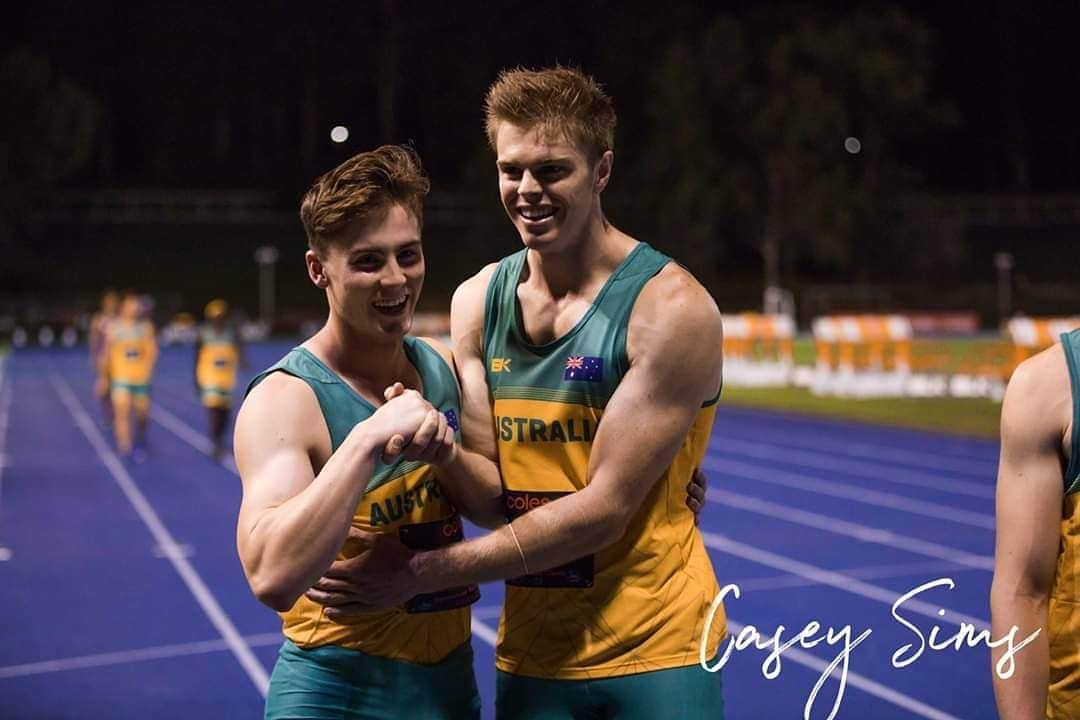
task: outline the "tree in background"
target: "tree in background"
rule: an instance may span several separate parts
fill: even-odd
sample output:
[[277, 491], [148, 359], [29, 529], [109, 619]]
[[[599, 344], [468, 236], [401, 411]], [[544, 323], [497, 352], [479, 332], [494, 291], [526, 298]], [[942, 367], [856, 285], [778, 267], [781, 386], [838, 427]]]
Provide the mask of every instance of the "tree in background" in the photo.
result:
[[0, 94], [5, 99], [0, 107], [0, 251], [4, 269], [0, 273], [9, 278], [17, 277], [11, 271], [19, 261], [21, 247], [16, 238], [25, 235], [21, 229], [28, 210], [60, 183], [73, 177], [86, 168], [94, 154], [96, 136], [101, 119], [101, 104], [93, 94], [56, 69], [48, 57], [25, 47], [17, 47], [0, 59]]
[[799, 263], [846, 273], [867, 268], [889, 250], [891, 236], [905, 233], [896, 198], [918, 180], [902, 159], [903, 143], [952, 117], [948, 108], [933, 101], [929, 87], [931, 36], [929, 30], [898, 7], [887, 7], [834, 16], [802, 6], [756, 10], [744, 15], [721, 14], [683, 29], [658, 59], [649, 78], [653, 98], [647, 108], [654, 142], [638, 151], [637, 177], [648, 179], [657, 192], [635, 195], [658, 223], [653, 232], [679, 246], [673, 248], [709, 286], [717, 287], [724, 250], [736, 243], [749, 243], [761, 254], [767, 285], [780, 285], [782, 271]]

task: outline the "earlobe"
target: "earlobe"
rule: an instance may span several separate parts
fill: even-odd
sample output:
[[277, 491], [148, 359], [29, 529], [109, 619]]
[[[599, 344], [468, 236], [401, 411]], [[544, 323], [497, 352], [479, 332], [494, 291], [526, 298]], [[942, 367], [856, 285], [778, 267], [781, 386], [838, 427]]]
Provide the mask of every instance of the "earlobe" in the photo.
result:
[[600, 192], [605, 189], [610, 180], [613, 164], [613, 152], [609, 150], [604, 152], [597, 164], [596, 191]]
[[309, 277], [316, 286], [320, 288], [326, 288], [329, 284], [321, 261], [314, 251], [309, 250], [305, 255], [305, 259], [308, 265]]

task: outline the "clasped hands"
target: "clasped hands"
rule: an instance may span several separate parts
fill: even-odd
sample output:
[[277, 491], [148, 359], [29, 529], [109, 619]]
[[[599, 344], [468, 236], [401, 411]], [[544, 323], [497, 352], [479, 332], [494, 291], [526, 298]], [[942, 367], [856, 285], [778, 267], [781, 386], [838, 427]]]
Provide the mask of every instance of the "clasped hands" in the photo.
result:
[[[328, 570], [305, 594], [309, 599], [326, 607], [326, 617], [333, 618], [371, 612], [400, 605], [422, 591], [410, 562], [415, 554], [398, 540], [396, 533], [373, 533], [351, 526], [345, 545], [346, 558], [332, 563]], [[382, 460], [387, 463], [393, 462], [399, 455], [405, 459], [440, 465], [453, 461], [456, 451], [455, 432], [444, 413], [435, 408], [415, 390], [407, 390], [402, 383], [395, 383], [384, 391], [386, 403], [370, 418], [388, 429], [391, 435], [382, 452]]]

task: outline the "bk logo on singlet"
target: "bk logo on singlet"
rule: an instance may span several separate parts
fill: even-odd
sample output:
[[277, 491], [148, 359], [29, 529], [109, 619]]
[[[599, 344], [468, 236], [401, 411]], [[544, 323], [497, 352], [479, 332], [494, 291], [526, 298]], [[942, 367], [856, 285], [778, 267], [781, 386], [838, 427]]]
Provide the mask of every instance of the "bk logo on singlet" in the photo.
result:
[[512, 358], [501, 358], [497, 357], [491, 359], [490, 369], [492, 373], [511, 373], [511, 366]]

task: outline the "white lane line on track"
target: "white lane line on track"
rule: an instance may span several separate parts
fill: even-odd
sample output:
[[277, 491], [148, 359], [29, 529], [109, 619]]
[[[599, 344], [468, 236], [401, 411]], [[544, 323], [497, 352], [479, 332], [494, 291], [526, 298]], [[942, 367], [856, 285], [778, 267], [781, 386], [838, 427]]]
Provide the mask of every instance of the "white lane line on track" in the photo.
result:
[[852, 538], [864, 542], [873, 543], [989, 572], [993, 571], [993, 557], [975, 554], [908, 536], [885, 529], [872, 527], [729, 491], [710, 486], [708, 493], [708, 499], [730, 507]]
[[[853, 687], [908, 711], [913, 714], [931, 720], [961, 720], [956, 717], [857, 673], [849, 670], [847, 674], [847, 684]], [[817, 671], [820, 674], [826, 670], [828, 663], [805, 651], [793, 647], [784, 651], [783, 658]], [[726, 622], [732, 635], [737, 635], [745, 626], [733, 620], [729, 617]], [[839, 667], [832, 672], [832, 678], [838, 681]]]
[[[8, 355], [1, 355], [0, 360], [0, 530], [3, 530], [3, 478], [4, 470], [9, 464], [9, 456], [6, 452], [7, 433], [9, 424], [11, 400], [13, 392], [11, 381], [6, 371]], [[11, 549], [2, 545], [3, 538], [0, 534], [0, 562], [12, 560], [13, 554]]]
[[473, 635], [478, 637], [491, 647], [495, 647], [497, 640], [497, 631], [493, 628], [475, 617], [473, 617], [471, 623], [472, 631]]
[[[212, 458], [213, 444], [211, 439], [200, 433], [171, 412], [155, 404], [151, 409], [151, 418], [160, 425], [201, 453]], [[218, 464], [238, 476], [238, 471], [233, 457], [228, 453]]]
[[991, 500], [996, 496], [992, 476], [988, 476], [987, 482], [980, 483], [945, 477], [941, 475], [895, 467], [886, 463], [841, 459], [832, 454], [802, 450], [781, 449], [772, 444], [737, 440], [727, 438], [713, 445], [713, 450], [725, 456], [729, 453], [761, 460], [767, 460], [801, 468], [833, 471], [868, 479], [933, 490], [939, 492]]
[[[849, 670], [848, 682], [851, 686], [906, 710], [918, 716], [935, 720], [959, 720], [957, 718]], [[152, 414], [153, 419], [192, 446], [205, 454], [210, 454], [211, 442], [173, 414], [155, 405]], [[482, 620], [498, 617], [502, 608], [492, 607], [474, 608], [471, 624], [472, 634], [493, 648], [497, 642], [497, 630]], [[804, 651], [792, 648], [785, 652], [784, 657], [820, 673], [827, 667], [827, 663]], [[953, 558], [966, 558], [967, 552], [946, 550], [945, 554]], [[744, 627], [729, 618], [728, 623], [732, 630], [736, 633]], [[878, 538], [895, 537], [887, 531], [874, 531]], [[831, 584], [818, 579], [811, 580], [815, 584]], [[955, 564], [971, 564], [971, 559], [966, 563], [954, 559]], [[842, 524], [844, 522], [828, 519], [830, 523]], [[719, 492], [711, 488], [710, 495]], [[802, 575], [803, 580], [810, 580], [806, 575]], [[935, 610], [934, 619], [940, 619]], [[800, 574], [788, 572], [788, 576]]]
[[[66, 671], [79, 670], [213, 653], [230, 650], [228, 644], [222, 639], [210, 640], [88, 655], [0, 667], [0, 679], [21, 677]], [[282, 644], [282, 637], [280, 633], [257, 634], [241, 638], [251, 647], [262, 647]]]
[[993, 515], [963, 510], [931, 502], [913, 499], [893, 493], [871, 490], [833, 481], [823, 480], [802, 474], [775, 470], [761, 466], [718, 458], [710, 452], [702, 461], [702, 467], [709, 470], [804, 491], [843, 499], [990, 530], [994, 530], [995, 522]]
[[[778, 432], [774, 435], [780, 439], [774, 444], [780, 447], [798, 447], [881, 461], [890, 461], [934, 470], [955, 472], [978, 477], [995, 476], [998, 463], [974, 457], [966, 458], [938, 453], [907, 450], [893, 446], [864, 442], [849, 443], [829, 440], [816, 435], [812, 439], [802, 440], [803, 433], [792, 433]], [[719, 431], [712, 437], [723, 439], [731, 437]]]
[[[925, 577], [929, 573], [937, 573], [946, 572], [950, 574], [961, 571], [970, 572], [971, 568], [963, 568], [953, 563], [942, 561], [921, 561], [917, 562], [888, 565], [866, 566], [835, 570], [845, 575], [862, 580], [869, 580], [915, 576]], [[729, 583], [738, 585], [745, 592], [801, 587], [812, 587], [820, 585], [815, 581], [804, 577], [782, 574], [774, 576], [745, 578], [740, 580], [724, 580], [725, 585]]]
[[103, 437], [65, 381], [55, 373], [50, 373], [50, 380], [70, 414], [160, 547], [171, 549], [167, 557], [210, 621], [218, 631], [261, 695], [265, 698], [269, 682], [268, 674], [192, 565], [178, 550], [178, 544]]
[[[873, 600], [892, 607], [901, 595], [891, 590], [870, 584], [839, 572], [828, 570], [759, 548], [742, 543], [720, 534], [702, 531], [701, 535], [707, 547], [794, 575], [806, 578], [820, 584], [831, 586], [844, 592]], [[933, 603], [927, 602], [911, 597], [902, 605], [905, 611], [931, 618], [938, 623], [944, 622], [953, 625], [967, 623], [979, 630], [989, 630], [989, 623], [985, 620]], [[938, 610], [945, 610], [945, 616], [940, 615]]]
[[[960, 720], [955, 717], [928, 705], [918, 700], [849, 670], [847, 677], [847, 684], [864, 692], [910, 712], [917, 716], [934, 720]], [[819, 673], [824, 672], [828, 664], [809, 653], [797, 648], [790, 648], [782, 655], [785, 659], [814, 670]], [[474, 616], [472, 620], [472, 633], [494, 648], [497, 641], [497, 631]], [[743, 625], [728, 617], [726, 622], [733, 636], [743, 629]], [[838, 668], [833, 674], [833, 679], [838, 679]]]
[[[852, 686], [919, 716], [933, 720], [960, 720], [955, 717], [849, 670], [847, 682]], [[192, 446], [206, 454], [210, 454], [211, 442], [174, 415], [156, 406], [152, 413], [155, 420]], [[482, 620], [490, 618], [498, 618], [502, 608], [494, 606], [474, 608], [471, 624], [472, 634], [494, 648], [497, 642], [497, 630]], [[792, 648], [785, 652], [785, 658], [822, 673], [828, 664], [804, 651]], [[728, 618], [729, 627], [736, 633], [742, 629], [742, 625]], [[881, 531], [883, 537], [889, 533]], [[815, 584], [823, 584], [816, 580]], [[234, 464], [232, 470], [236, 473]]]

